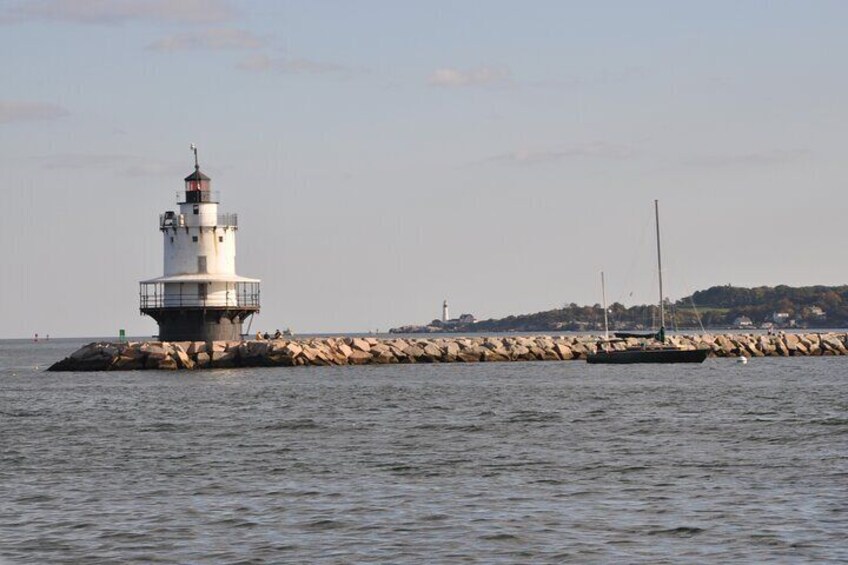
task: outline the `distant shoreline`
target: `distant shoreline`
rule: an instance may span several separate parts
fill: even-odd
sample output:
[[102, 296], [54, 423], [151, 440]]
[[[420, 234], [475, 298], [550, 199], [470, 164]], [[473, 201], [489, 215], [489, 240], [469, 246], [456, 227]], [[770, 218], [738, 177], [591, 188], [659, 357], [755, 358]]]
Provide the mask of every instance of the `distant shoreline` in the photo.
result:
[[[427, 332], [409, 332], [399, 333], [390, 331], [382, 332], [319, 332], [299, 333], [286, 338], [293, 341], [323, 338], [376, 338], [380, 339], [457, 337], [530, 336], [544, 335], [551, 336], [598, 336], [604, 332], [594, 329], [592, 330], [510, 330], [502, 331], [474, 330]], [[99, 342], [120, 343], [115, 336], [51, 336], [50, 339], [40, 338], [36, 341], [31, 337], [14, 337], [0, 338], [0, 343], [36, 343], [41, 344], [79, 342]], [[725, 327], [703, 328], [688, 328], [667, 329], [666, 333], [671, 336], [678, 335], [689, 335], [701, 333], [735, 335], [768, 335], [769, 330], [756, 328], [752, 329]], [[774, 329], [772, 333], [802, 334], [813, 333], [848, 333], [848, 326], [843, 327], [821, 327]], [[154, 336], [135, 335], [124, 338], [128, 342], [155, 342], [160, 341]], [[616, 328], [609, 331], [630, 331], [623, 328]], [[248, 336], [243, 336], [243, 341], [252, 341]]]

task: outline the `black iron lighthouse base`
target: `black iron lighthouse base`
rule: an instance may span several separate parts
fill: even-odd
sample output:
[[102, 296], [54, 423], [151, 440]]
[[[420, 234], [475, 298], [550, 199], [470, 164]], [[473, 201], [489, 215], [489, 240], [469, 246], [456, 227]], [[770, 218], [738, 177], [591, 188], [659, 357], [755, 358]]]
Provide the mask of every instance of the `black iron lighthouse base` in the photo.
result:
[[159, 339], [163, 341], [236, 341], [242, 338], [242, 325], [245, 319], [257, 311], [252, 309], [183, 308], [143, 308], [142, 313], [149, 315], [155, 319], [159, 326]]

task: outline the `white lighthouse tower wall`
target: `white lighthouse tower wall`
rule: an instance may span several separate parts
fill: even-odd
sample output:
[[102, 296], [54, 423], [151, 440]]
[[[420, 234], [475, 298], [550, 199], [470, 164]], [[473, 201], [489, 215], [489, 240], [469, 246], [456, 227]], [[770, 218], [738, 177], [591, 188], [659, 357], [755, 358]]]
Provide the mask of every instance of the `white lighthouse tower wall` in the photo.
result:
[[[180, 204], [180, 214], [173, 219], [173, 227], [163, 229], [164, 241], [164, 276], [170, 276], [194, 273], [223, 274], [235, 274], [235, 264], [236, 248], [235, 237], [237, 226], [228, 224], [234, 223], [234, 215], [224, 215], [222, 225], [218, 225], [218, 205], [214, 202], [200, 204]], [[193, 213], [195, 206], [199, 211], [198, 215]]]
[[238, 306], [238, 300], [233, 281], [215, 280], [235, 277], [236, 236], [237, 224], [236, 215], [219, 215], [217, 202], [180, 203], [180, 211], [172, 217], [163, 216], [164, 276], [195, 275], [205, 280], [164, 284], [165, 303], [169, 306]]

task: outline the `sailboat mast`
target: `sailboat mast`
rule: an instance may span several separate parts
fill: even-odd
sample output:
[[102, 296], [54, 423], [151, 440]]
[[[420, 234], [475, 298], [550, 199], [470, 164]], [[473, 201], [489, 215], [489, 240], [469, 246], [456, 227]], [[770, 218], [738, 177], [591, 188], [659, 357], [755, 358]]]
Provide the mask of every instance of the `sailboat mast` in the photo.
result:
[[603, 306], [604, 312], [604, 319], [605, 339], [608, 343], [609, 339], [609, 330], [608, 319], [607, 306], [605, 292], [605, 284], [604, 273], [605, 272], [601, 271], [602, 297]]
[[664, 338], [665, 327], [664, 306], [663, 294], [662, 275], [661, 248], [660, 241], [660, 230], [658, 204], [658, 200], [655, 199], [656, 238], [657, 244], [657, 263], [658, 269], [659, 291], [660, 321], [660, 331]]

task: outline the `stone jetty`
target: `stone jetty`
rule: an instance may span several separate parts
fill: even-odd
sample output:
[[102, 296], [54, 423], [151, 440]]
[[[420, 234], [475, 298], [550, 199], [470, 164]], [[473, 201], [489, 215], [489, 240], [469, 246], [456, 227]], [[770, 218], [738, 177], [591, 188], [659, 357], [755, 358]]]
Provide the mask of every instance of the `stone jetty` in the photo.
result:
[[[414, 338], [399, 338], [391, 339], [367, 337], [256, 340], [229, 342], [132, 342], [127, 343], [97, 342], [86, 345], [68, 357], [52, 365], [49, 371], [191, 370], [196, 369], [247, 367], [277, 367], [419, 363], [536, 361], [584, 360], [587, 354], [595, 351], [600, 338], [596, 336], [577, 336], [537, 336]], [[691, 335], [672, 335], [668, 341], [672, 344], [686, 349], [707, 348], [713, 357], [739, 357], [848, 355], [848, 333], [781, 333], [774, 335], [741, 334]], [[639, 339], [632, 338], [612, 344], [617, 349], [640, 345]]]

